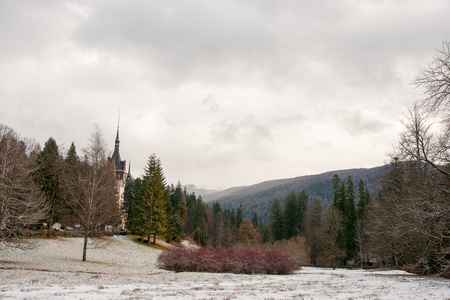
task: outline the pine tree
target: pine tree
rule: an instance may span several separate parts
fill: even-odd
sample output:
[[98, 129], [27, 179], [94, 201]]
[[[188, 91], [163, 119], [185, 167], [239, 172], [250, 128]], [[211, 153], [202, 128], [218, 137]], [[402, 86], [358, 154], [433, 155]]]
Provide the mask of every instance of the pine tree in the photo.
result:
[[138, 191], [135, 205], [133, 208], [134, 221], [133, 219], [132, 229], [138, 234], [147, 236], [147, 241], [150, 245], [150, 238], [152, 234], [154, 236], [153, 243], [156, 243], [156, 236], [165, 234], [168, 224], [167, 225], [168, 219], [167, 208], [169, 200], [169, 196], [166, 189], [165, 179], [160, 161], [155, 154], [152, 154], [148, 161], [139, 191]]
[[236, 228], [239, 228], [242, 222], [243, 222], [244, 216], [244, 212], [242, 204], [241, 204], [238, 209], [236, 215]]
[[175, 219], [175, 214], [172, 214], [173, 210], [173, 208], [170, 199], [170, 189], [168, 186], [166, 189], [167, 196], [167, 200], [168, 199], [165, 204], [165, 208], [167, 216], [167, 224], [165, 234], [165, 241], [168, 243], [172, 243], [173, 238], [176, 230], [175, 225], [176, 220]]
[[[80, 190], [70, 183], [75, 183], [79, 182], [79, 177], [81, 174], [81, 163], [76, 151], [74, 143], [72, 142], [64, 160], [63, 169], [63, 176], [62, 180], [63, 182], [62, 186], [63, 190], [63, 197], [66, 204], [67, 204], [66, 199], [70, 199], [70, 193], [80, 196]], [[79, 221], [76, 216], [76, 210], [68, 205], [69, 209], [68, 213], [62, 221], [67, 225], [69, 224], [72, 226]], [[72, 189], [69, 192], [68, 186], [72, 185]]]
[[126, 225], [127, 228], [130, 228], [130, 225], [132, 217], [132, 209], [136, 199], [136, 193], [135, 180], [130, 177], [131, 178], [127, 178], [124, 191], [124, 206], [123, 208], [127, 216]]
[[232, 208], [232, 210], [230, 212], [230, 218], [231, 226], [232, 228], [236, 228], [236, 212], [234, 208]]
[[254, 227], [257, 228], [259, 227], [259, 223], [257, 214], [255, 212], [254, 216], [253, 216], [251, 221]]
[[358, 196], [359, 200], [357, 206], [357, 213], [358, 219], [363, 219], [366, 217], [367, 211], [367, 205], [370, 198], [370, 195], [367, 189], [365, 188], [364, 181], [361, 179], [358, 186]]
[[79, 171], [80, 165], [80, 161], [78, 156], [76, 150], [74, 143], [72, 142], [70, 147], [66, 155], [66, 157], [64, 161], [65, 165], [64, 170], [67, 172], [65, 173], [70, 172], [72, 176], [77, 176]]
[[355, 239], [355, 227], [357, 220], [357, 215], [355, 207], [355, 202], [354, 187], [353, 182], [351, 176], [349, 176], [347, 182], [347, 186], [345, 202], [344, 218], [345, 226], [345, 231], [344, 235], [345, 243], [345, 247], [347, 258], [347, 260], [352, 260], [354, 257], [356, 248]]
[[305, 190], [303, 189], [298, 195], [297, 199], [298, 203], [297, 204], [298, 216], [297, 227], [297, 231], [301, 233], [304, 232], [304, 223], [305, 215], [307, 214], [308, 206], [308, 202], [309, 200]]
[[271, 224], [272, 236], [274, 241], [283, 240], [284, 224], [283, 208], [280, 201], [276, 198], [272, 205], [270, 219], [271, 221], [270, 226]]
[[61, 192], [62, 192], [61, 186], [62, 174], [62, 162], [56, 142], [53, 138], [50, 138], [45, 144], [44, 149], [38, 155], [36, 161], [37, 169], [35, 175], [36, 182], [40, 185], [42, 190], [45, 194], [46, 200], [50, 208], [47, 223], [47, 237], [51, 237], [51, 231], [53, 223], [59, 220], [61, 214], [67, 212], [65, 207]]
[[186, 201], [184, 196], [183, 195], [181, 199], [178, 203], [177, 209], [175, 214], [174, 215], [174, 228], [175, 226], [174, 234], [174, 238], [176, 242], [181, 242], [184, 236], [184, 225], [186, 217], [187, 212], [187, 208]]
[[[181, 184], [178, 180], [177, 186], [173, 188], [170, 194], [170, 201], [174, 211], [174, 214], [178, 208], [178, 205], [179, 203], [184, 197]], [[185, 204], [186, 203], [186, 199], [184, 199]]]
[[299, 212], [297, 204], [297, 198], [294, 192], [292, 191], [288, 193], [285, 199], [284, 220], [284, 237], [285, 239], [289, 239], [297, 235], [297, 227], [299, 216]]
[[333, 205], [342, 212], [346, 211], [345, 210], [346, 192], [346, 188], [344, 183], [337, 174], [333, 177], [332, 181], [333, 201]]

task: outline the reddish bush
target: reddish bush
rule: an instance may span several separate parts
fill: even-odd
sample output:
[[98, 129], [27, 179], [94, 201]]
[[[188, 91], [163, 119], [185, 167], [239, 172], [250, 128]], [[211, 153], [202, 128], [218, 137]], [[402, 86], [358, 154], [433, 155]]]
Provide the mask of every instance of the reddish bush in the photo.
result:
[[162, 252], [158, 258], [157, 264], [159, 268], [180, 272], [202, 272], [223, 273], [266, 274], [291, 274], [297, 267], [290, 255], [281, 249], [264, 247], [255, 247], [239, 249], [235, 248], [226, 248], [218, 250], [206, 247], [200, 248], [190, 248], [172, 247]]

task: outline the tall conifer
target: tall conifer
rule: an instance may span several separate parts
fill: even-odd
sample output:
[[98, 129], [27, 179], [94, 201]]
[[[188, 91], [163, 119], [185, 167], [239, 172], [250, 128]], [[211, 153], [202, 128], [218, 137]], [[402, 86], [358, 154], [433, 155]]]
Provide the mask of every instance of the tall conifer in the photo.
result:
[[142, 181], [133, 210], [134, 220], [131, 228], [137, 233], [142, 235], [146, 235], [148, 239], [148, 243], [150, 243], [150, 236], [153, 235], [153, 243], [156, 243], [156, 236], [160, 235], [164, 235], [167, 229], [168, 214], [167, 213], [167, 207], [169, 200], [169, 196], [166, 189], [166, 184], [160, 160], [156, 156], [155, 154], [152, 154], [148, 161]]
[[277, 199], [276, 198], [272, 205], [270, 220], [271, 220], [270, 226], [271, 224], [272, 236], [274, 240], [274, 241], [281, 240], [283, 239], [284, 225], [283, 206], [282, 208], [281, 202]]
[[284, 219], [284, 237], [285, 239], [289, 239], [297, 235], [297, 225], [299, 217], [299, 213], [297, 203], [297, 199], [296, 194], [292, 191], [288, 193], [285, 199], [284, 204], [285, 202]]
[[39, 154], [36, 159], [37, 169], [35, 174], [36, 182], [40, 185], [42, 190], [45, 194], [46, 200], [50, 208], [47, 223], [47, 236], [50, 237], [53, 223], [58, 221], [64, 205], [61, 193], [62, 162], [62, 158], [60, 157], [58, 147], [55, 141], [51, 136], [46, 143], [43, 150]]

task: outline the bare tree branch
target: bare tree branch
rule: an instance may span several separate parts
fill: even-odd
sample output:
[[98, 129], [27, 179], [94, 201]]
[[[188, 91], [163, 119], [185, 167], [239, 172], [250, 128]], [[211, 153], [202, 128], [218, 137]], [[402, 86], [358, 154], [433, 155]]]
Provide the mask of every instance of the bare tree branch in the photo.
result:
[[24, 248], [31, 246], [23, 243], [18, 235], [18, 231], [38, 222], [47, 216], [48, 208], [43, 194], [33, 180], [34, 164], [33, 159], [26, 153], [33, 145], [24, 140], [20, 139], [12, 129], [0, 124], [0, 230], [0, 243], [8, 247]]

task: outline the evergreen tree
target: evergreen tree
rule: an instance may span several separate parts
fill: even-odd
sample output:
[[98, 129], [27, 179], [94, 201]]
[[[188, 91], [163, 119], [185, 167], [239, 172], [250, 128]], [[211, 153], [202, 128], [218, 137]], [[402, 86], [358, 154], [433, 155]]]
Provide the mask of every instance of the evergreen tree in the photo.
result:
[[232, 210], [230, 212], [230, 220], [231, 224], [230, 224], [232, 228], [236, 228], [236, 212], [234, 208], [232, 208]]
[[[178, 180], [177, 186], [174, 188], [172, 190], [170, 194], [170, 201], [175, 213], [178, 208], [178, 205], [179, 203], [184, 197], [181, 184]], [[186, 199], [184, 199], [185, 204], [186, 203]]]
[[243, 222], [244, 216], [244, 212], [242, 204], [241, 204], [238, 209], [236, 215], [236, 228], [239, 228], [242, 222]]
[[148, 161], [142, 181], [142, 185], [138, 193], [135, 205], [133, 206], [135, 220], [133, 222], [133, 230], [137, 233], [148, 237], [148, 243], [150, 243], [150, 238], [152, 234], [154, 236], [153, 243], [156, 243], [156, 236], [165, 234], [168, 224], [167, 225], [168, 218], [167, 209], [169, 201], [169, 196], [166, 189], [166, 184], [160, 160], [156, 156], [155, 154], [152, 154]]
[[40, 186], [45, 195], [49, 208], [49, 215], [47, 221], [47, 236], [50, 237], [53, 223], [59, 220], [62, 213], [67, 213], [62, 196], [61, 182], [62, 178], [62, 162], [56, 142], [53, 138], [50, 138], [45, 144], [44, 149], [38, 155], [36, 161], [37, 169], [35, 173], [35, 180]]
[[[66, 186], [72, 182], [78, 182], [81, 171], [81, 163], [76, 151], [74, 143], [72, 142], [64, 160], [63, 175], [63, 182], [62, 186], [63, 190], [63, 199], [70, 199], [70, 192], [79, 195], [80, 190], [75, 188], [70, 191]], [[72, 226], [79, 221], [76, 216], [76, 210], [68, 205], [68, 213], [62, 221], [65, 222], [64, 224]]]
[[200, 227], [203, 231], [207, 231], [205, 226], [201, 226], [202, 223], [207, 221], [208, 219], [207, 215], [206, 208], [202, 200], [201, 196], [199, 196], [194, 206], [194, 210], [193, 223], [194, 228]]
[[134, 180], [130, 177], [128, 177], [126, 182], [124, 192], [124, 206], [123, 208], [125, 212], [127, 217], [126, 224], [127, 228], [129, 228], [132, 209], [135, 202], [136, 196], [135, 180]]
[[345, 231], [344, 235], [345, 243], [345, 249], [347, 257], [347, 260], [352, 260], [354, 257], [356, 248], [355, 239], [355, 227], [357, 220], [357, 215], [355, 207], [355, 202], [354, 187], [353, 182], [351, 176], [349, 176], [347, 182], [347, 188], [345, 202], [344, 218], [345, 226]]
[[181, 242], [184, 236], [184, 225], [187, 212], [187, 207], [185, 198], [184, 195], [178, 203], [177, 209], [175, 214], [174, 215], [174, 224], [175, 228], [174, 233], [174, 238], [176, 242]]
[[299, 212], [297, 204], [297, 198], [294, 192], [292, 191], [288, 193], [285, 199], [284, 222], [284, 237], [285, 239], [289, 239], [297, 235], [297, 228], [299, 216]]
[[271, 225], [272, 236], [274, 241], [282, 240], [283, 239], [284, 227], [284, 223], [283, 208], [280, 201], [276, 198], [272, 205], [271, 212], [270, 221], [271, 221], [270, 225]]
[[[129, 210], [127, 217], [127, 228], [131, 230], [133, 233], [137, 233], [137, 226], [134, 225], [139, 223], [140, 217], [139, 211], [137, 207], [139, 201], [141, 201], [141, 197], [143, 189], [143, 183], [144, 185], [142, 178], [136, 178], [133, 182], [134, 192], [133, 203], [130, 205]], [[125, 189], [125, 192], [124, 199], [127, 194], [127, 192]], [[130, 187], [130, 191], [131, 193], [131, 189]]]
[[165, 240], [167, 243], [171, 243], [173, 239], [176, 230], [175, 225], [176, 220], [175, 219], [175, 214], [172, 214], [173, 208], [170, 199], [170, 188], [168, 187], [166, 188], [167, 198], [168, 199], [166, 202], [165, 208], [167, 216], [167, 227], [165, 233]]
[[195, 242], [199, 245], [204, 246], [206, 246], [208, 241], [208, 237], [206, 232], [200, 229], [200, 227], [197, 227], [196, 231], [194, 233], [193, 238]]
[[370, 195], [367, 189], [365, 188], [364, 181], [361, 179], [358, 186], [358, 196], [359, 200], [357, 206], [357, 213], [358, 219], [363, 219], [366, 217], [367, 211], [367, 205], [369, 201], [370, 197]]
[[333, 205], [337, 208], [342, 211], [344, 210], [345, 202], [345, 188], [344, 184], [340, 178], [337, 174], [335, 174], [332, 179], [332, 185], [333, 201]]
[[298, 203], [297, 204], [298, 216], [297, 227], [297, 231], [301, 233], [304, 232], [304, 219], [308, 209], [308, 202], [309, 200], [305, 190], [303, 189], [298, 195], [297, 199]]
[[251, 221], [254, 227], [254, 228], [258, 228], [259, 227], [259, 223], [257, 214], [255, 213]]
[[79, 171], [80, 165], [80, 161], [78, 156], [76, 150], [74, 143], [72, 142], [70, 147], [66, 155], [65, 162], [65, 168], [64, 168], [66, 172], [70, 172], [72, 176], [77, 176]]
[[190, 214], [190, 218], [191, 228], [195, 228], [194, 232], [191, 232], [195, 241], [200, 245], [206, 245], [208, 238], [207, 233], [208, 227], [207, 225], [208, 217], [205, 204], [203, 203], [201, 195], [199, 196], [191, 208], [188, 209], [188, 214]]
[[271, 224], [263, 224], [261, 225], [262, 239], [262, 243], [264, 244], [270, 242], [271, 238], [272, 240], [271, 231]]
[[323, 243], [322, 228], [322, 208], [320, 202], [316, 199], [314, 199], [311, 204], [308, 218], [306, 228], [306, 232], [307, 242], [309, 250], [310, 262], [312, 266], [319, 266], [319, 260], [321, 256], [324, 247]]

